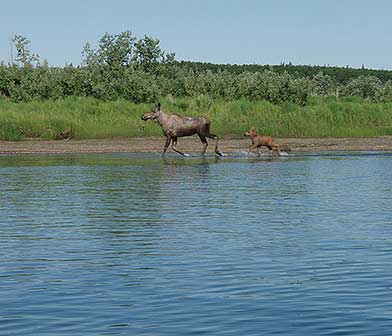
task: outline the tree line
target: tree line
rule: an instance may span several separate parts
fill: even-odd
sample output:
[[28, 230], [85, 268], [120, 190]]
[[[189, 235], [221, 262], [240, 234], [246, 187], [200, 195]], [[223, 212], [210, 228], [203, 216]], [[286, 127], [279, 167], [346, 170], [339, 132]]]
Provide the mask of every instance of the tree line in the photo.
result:
[[175, 60], [175, 54], [162, 50], [159, 40], [148, 36], [139, 39], [130, 30], [115, 34], [105, 33], [94, 46], [86, 42], [82, 52], [82, 63], [76, 66], [71, 64], [60, 67], [49, 66], [47, 62], [30, 50], [30, 41], [22, 35], [17, 35], [12, 39], [16, 52], [16, 58], [9, 63], [0, 62], [0, 97], [7, 97], [14, 101], [27, 101], [37, 99], [57, 99], [69, 96], [89, 96], [104, 100], [125, 99], [136, 103], [145, 102], [152, 102], [163, 96], [182, 97], [193, 97], [206, 96], [228, 100], [244, 98], [251, 100], [264, 100], [277, 104], [288, 102], [305, 105], [310, 96], [360, 97], [365, 100], [377, 102], [392, 101], [392, 71], [380, 70], [314, 66], [297, 66], [289, 64], [271, 65], [227, 65]]

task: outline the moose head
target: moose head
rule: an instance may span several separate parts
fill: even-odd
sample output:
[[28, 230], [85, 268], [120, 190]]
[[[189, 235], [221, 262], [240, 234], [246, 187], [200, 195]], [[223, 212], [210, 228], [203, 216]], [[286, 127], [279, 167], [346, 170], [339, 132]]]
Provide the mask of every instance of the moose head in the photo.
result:
[[150, 120], [156, 120], [159, 115], [161, 111], [161, 105], [160, 103], [156, 103], [158, 104], [149, 112], [143, 114], [141, 118], [141, 119], [145, 121]]

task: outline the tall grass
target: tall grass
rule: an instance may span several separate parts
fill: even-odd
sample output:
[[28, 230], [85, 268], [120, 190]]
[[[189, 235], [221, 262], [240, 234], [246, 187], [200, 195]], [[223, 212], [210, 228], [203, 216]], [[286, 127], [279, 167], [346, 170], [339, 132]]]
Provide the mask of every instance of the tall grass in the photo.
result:
[[[164, 111], [186, 115], [204, 115], [210, 118], [212, 125], [212, 132], [224, 137], [241, 137], [245, 129], [254, 126], [260, 133], [269, 134], [275, 137], [364, 137], [392, 135], [392, 103], [374, 103], [355, 98], [336, 99], [332, 97], [326, 98], [311, 98], [306, 106], [300, 106], [293, 103], [285, 103], [277, 105], [264, 101], [251, 101], [244, 99], [229, 101], [213, 99], [208, 96], [201, 95], [196, 98], [176, 98], [168, 97], [160, 99]], [[152, 104], [136, 104], [123, 100], [105, 102], [93, 98], [69, 97], [63, 99], [25, 102], [16, 103], [6, 99], [0, 99], [0, 140], [16, 140], [28, 138], [54, 139], [67, 128], [72, 129], [76, 138], [84, 139], [89, 138], [139, 137], [161, 136], [161, 128], [154, 122], [145, 123], [140, 118], [143, 113], [151, 109]]]

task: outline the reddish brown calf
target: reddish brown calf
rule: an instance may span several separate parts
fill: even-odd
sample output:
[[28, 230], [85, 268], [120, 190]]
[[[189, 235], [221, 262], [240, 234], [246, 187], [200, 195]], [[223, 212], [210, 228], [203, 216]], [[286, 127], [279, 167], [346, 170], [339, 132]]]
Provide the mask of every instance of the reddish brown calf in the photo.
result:
[[272, 155], [275, 148], [277, 151], [277, 155], [280, 156], [280, 145], [278, 144], [274, 144], [274, 141], [272, 137], [258, 134], [256, 132], [253, 128], [251, 128], [244, 133], [245, 136], [249, 136], [252, 142], [252, 147], [251, 145], [250, 150], [257, 151], [260, 157], [261, 155], [263, 146], [268, 148], [271, 156]]

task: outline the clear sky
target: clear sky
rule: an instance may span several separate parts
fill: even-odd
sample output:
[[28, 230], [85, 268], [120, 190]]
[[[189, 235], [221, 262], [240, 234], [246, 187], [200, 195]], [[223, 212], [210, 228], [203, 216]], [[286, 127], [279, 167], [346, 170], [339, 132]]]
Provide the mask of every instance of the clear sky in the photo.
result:
[[138, 38], [147, 35], [159, 39], [164, 50], [176, 53], [176, 59], [222, 63], [238, 63], [277, 64], [281, 62], [299, 64], [350, 66], [359, 67], [363, 64], [369, 68], [392, 69], [392, 1], [388, 0], [194, 0], [138, 0], [104, 0], [24, 0], [12, 1], [0, 0], [0, 60], [8, 62], [10, 58], [10, 38], [16, 34], [22, 34], [31, 40], [31, 50], [49, 61], [49, 65], [80, 64], [82, 48], [87, 41], [94, 45], [105, 32], [116, 33], [130, 29]]

